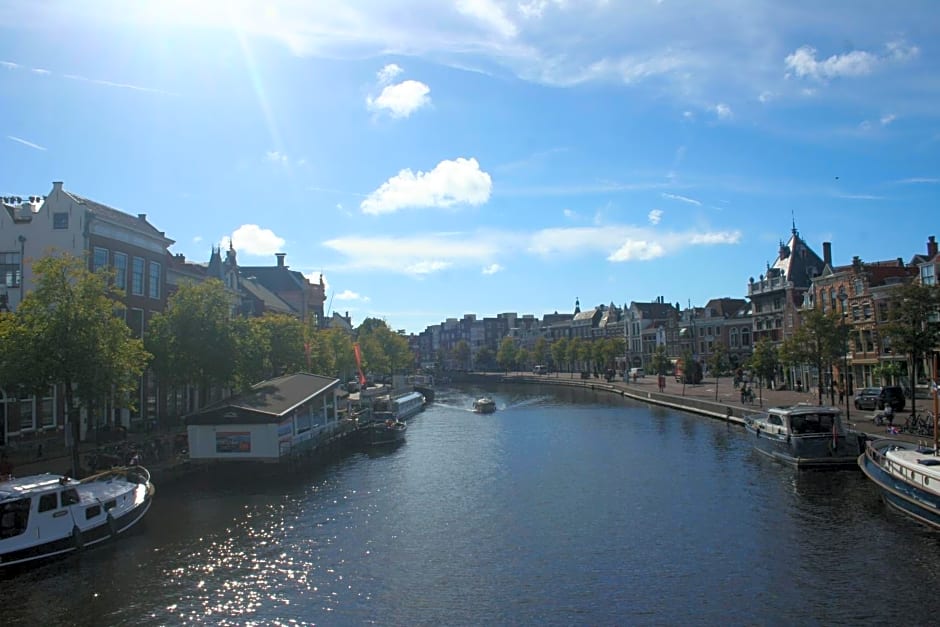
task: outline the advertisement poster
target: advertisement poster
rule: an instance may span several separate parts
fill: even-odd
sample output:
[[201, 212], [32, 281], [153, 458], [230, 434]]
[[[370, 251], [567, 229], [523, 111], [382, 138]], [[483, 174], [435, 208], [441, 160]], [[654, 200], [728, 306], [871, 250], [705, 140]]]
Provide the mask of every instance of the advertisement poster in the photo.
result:
[[216, 453], [251, 453], [251, 436], [250, 432], [216, 432]]

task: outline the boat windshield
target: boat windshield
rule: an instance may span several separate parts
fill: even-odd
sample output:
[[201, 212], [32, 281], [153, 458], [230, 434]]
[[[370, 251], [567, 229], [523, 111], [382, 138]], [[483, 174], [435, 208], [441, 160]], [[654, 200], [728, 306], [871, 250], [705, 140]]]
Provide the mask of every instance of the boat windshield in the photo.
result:
[[791, 432], [795, 434], [831, 434], [833, 430], [834, 414], [830, 413], [815, 413], [813, 414], [798, 414], [790, 417]]

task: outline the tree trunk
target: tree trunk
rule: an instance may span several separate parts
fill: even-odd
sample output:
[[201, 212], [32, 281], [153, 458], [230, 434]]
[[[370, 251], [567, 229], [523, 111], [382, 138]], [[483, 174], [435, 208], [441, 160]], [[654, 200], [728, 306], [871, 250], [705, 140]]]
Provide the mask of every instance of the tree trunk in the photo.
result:
[[74, 395], [71, 382], [67, 381], [64, 385], [65, 389], [65, 396], [69, 426], [71, 433], [71, 475], [75, 478], [81, 478], [80, 449], [80, 408], [77, 408], [74, 401]]

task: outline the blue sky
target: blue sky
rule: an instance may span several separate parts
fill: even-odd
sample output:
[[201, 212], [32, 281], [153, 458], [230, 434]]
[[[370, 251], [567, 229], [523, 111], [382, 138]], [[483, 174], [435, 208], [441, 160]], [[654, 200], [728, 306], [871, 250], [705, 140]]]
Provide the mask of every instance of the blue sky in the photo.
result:
[[242, 264], [274, 263], [274, 252], [285, 252], [291, 268], [327, 278], [331, 310], [349, 311], [355, 325], [370, 315], [412, 332], [465, 313], [546, 313], [605, 303], [655, 299], [700, 305], [713, 296], [745, 296], [748, 277], [759, 275], [795, 222], [803, 237], [821, 254], [823, 241], [832, 241], [834, 261], [893, 259], [924, 251], [927, 235], [940, 235], [940, 14], [934, 1], [877, 1], [471, 0], [321, 2], [310, 0], [97, 0], [0, 1], [0, 194], [24, 196], [49, 193], [52, 181], [64, 180], [66, 189], [134, 214], [142, 213], [177, 242], [172, 251], [206, 262], [213, 244], [233, 240]]

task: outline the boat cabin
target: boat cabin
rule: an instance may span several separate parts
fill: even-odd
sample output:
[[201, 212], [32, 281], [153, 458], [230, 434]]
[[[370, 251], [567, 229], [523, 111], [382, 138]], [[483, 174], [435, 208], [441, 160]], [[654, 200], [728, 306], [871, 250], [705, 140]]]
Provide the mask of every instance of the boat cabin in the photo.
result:
[[[76, 488], [77, 482], [64, 477], [49, 474], [15, 479], [0, 484], [0, 540], [18, 536], [26, 532], [32, 521], [36, 529], [35, 533], [37, 538], [58, 535], [64, 528], [66, 533], [71, 532], [73, 520], [69, 510], [72, 506], [81, 505], [81, 498]], [[83, 515], [90, 520], [116, 507], [116, 500], [110, 500], [103, 504], [99, 502], [89, 503]]]
[[798, 405], [794, 406], [770, 408], [763, 419], [758, 421], [763, 423], [761, 427], [769, 433], [784, 435], [832, 435], [833, 431], [841, 433], [840, 409], [836, 408], [811, 405]]

